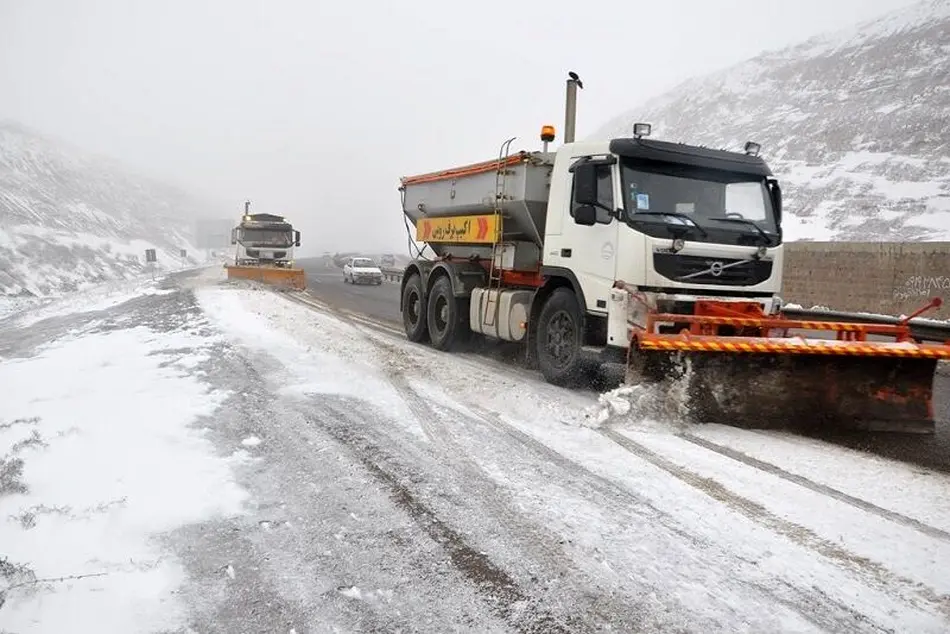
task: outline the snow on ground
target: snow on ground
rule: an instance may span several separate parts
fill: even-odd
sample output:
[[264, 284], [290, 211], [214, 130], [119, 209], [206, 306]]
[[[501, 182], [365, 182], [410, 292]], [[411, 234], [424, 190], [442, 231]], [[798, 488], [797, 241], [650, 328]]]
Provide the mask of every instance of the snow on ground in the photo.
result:
[[[469, 513], [458, 527], [476, 548], [510, 571], [524, 564], [502, 542], [521, 525], [535, 526], [534, 544], [560, 551], [560, 558], [532, 560], [538, 575], [558, 575], [556, 561], [563, 567], [561, 594], [549, 598], [580, 614], [592, 608], [569, 603], [583, 597], [621, 597], [626, 610], [635, 610], [653, 629], [682, 628], [692, 631], [947, 631], [949, 585], [943, 563], [950, 559], [948, 478], [937, 472], [914, 478], [905, 467], [822, 446], [787, 442], [756, 448], [749, 433], [717, 434], [715, 429], [695, 430], [676, 423], [677, 394], [638, 387], [597, 398], [559, 389], [472, 355], [438, 353], [353, 321], [349, 323], [266, 292], [207, 288], [197, 293], [201, 307], [227, 336], [256, 353], [265, 352], [279, 361], [283, 395], [301, 402], [343, 394], [390, 416], [379, 424], [395, 439], [389, 452], [408, 441], [414, 447], [402, 459], [438, 472], [433, 485], [464, 507], [491, 493], [493, 502], [484, 508], [501, 523], [492, 530], [490, 518]], [[867, 479], [894, 474], [893, 486], [875, 488]], [[915, 496], [899, 500], [898, 486], [914, 486]], [[437, 462], [426, 465], [419, 448], [435, 452]]]
[[830, 445], [819, 441], [781, 432], [743, 430], [720, 425], [706, 425], [692, 428], [690, 436], [740, 453], [745, 457], [770, 463], [788, 474], [805, 477], [820, 486], [832, 488], [848, 496], [859, 498], [879, 507], [888, 509], [939, 529], [950, 535], [950, 483], [945, 477], [923, 469], [908, 469], [905, 464]]
[[188, 291], [150, 297], [100, 318], [56, 325], [68, 331], [29, 356], [0, 362], [0, 384], [9, 389], [0, 405], [0, 631], [159, 631], [214, 626], [253, 632], [314, 626], [356, 632], [388, 627], [418, 631], [679, 631], [734, 632], [948, 631], [950, 585], [943, 563], [950, 559], [950, 477], [792, 436], [685, 423], [678, 387], [630, 386], [601, 395], [558, 389], [522, 371], [473, 354], [446, 354], [407, 342], [402, 335], [240, 283], [223, 283], [220, 270], [181, 280]]
[[231, 467], [240, 458], [218, 458], [203, 433], [191, 425], [214, 414], [228, 394], [210, 388], [191, 372], [197, 358], [206, 358], [212, 340], [189, 328], [158, 332], [142, 326], [101, 332], [76, 333], [46, 345], [36, 356], [0, 362], [0, 519], [0, 630], [15, 632], [95, 632], [170, 631], [186, 624], [187, 612], [175, 594], [185, 575], [181, 564], [156, 542], [157, 536], [187, 524], [241, 513], [246, 494], [233, 482]]
[[[157, 272], [154, 274], [148, 273], [128, 278], [95, 284], [85, 284], [78, 290], [40, 298], [0, 298], [0, 320], [10, 319], [14, 327], [27, 327], [46, 319], [81, 313], [105, 310], [145, 295], [158, 295], [174, 293], [174, 289], [160, 288], [167, 276], [163, 273]], [[202, 265], [194, 268], [204, 268], [209, 265]], [[181, 269], [185, 271], [194, 269]]]
[[[152, 270], [157, 274], [172, 272], [187, 267], [200, 266], [204, 256], [184, 238], [179, 237], [175, 240], [188, 255], [184, 259], [180, 257], [180, 251], [144, 240], [125, 238], [107, 233], [106, 237], [80, 231], [71, 231], [26, 224], [5, 225], [0, 235], [0, 297], [26, 295], [42, 297], [53, 295], [67, 289], [77, 289], [88, 285], [90, 280], [104, 280], [117, 281], [133, 279]], [[146, 249], [156, 249], [157, 263], [145, 264]]]
[[13, 321], [17, 327], [27, 327], [45, 319], [79, 313], [99, 311], [108, 309], [140, 296], [156, 294], [160, 295], [174, 292], [173, 289], [160, 289], [161, 278], [153, 280], [149, 277], [132, 281], [115, 282], [68, 294], [57, 298], [35, 303], [16, 311]]

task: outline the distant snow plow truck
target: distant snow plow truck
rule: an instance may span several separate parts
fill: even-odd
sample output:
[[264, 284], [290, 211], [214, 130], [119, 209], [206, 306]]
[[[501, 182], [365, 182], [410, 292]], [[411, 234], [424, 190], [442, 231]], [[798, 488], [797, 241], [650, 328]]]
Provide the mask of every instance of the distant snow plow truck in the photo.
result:
[[[447, 351], [473, 334], [524, 344], [529, 364], [553, 384], [566, 385], [584, 377], [592, 364], [613, 361], [626, 364], [628, 381], [684, 380], [691, 414], [700, 420], [746, 427], [830, 426], [847, 429], [933, 433], [932, 382], [937, 360], [950, 358], [950, 332], [921, 341], [905, 318], [886, 325], [853, 314], [831, 321], [809, 316], [792, 318], [779, 297], [783, 271], [781, 187], [751, 141], [742, 153], [650, 139], [651, 125], [636, 123], [631, 137], [601, 142], [573, 142], [577, 76], [568, 80], [564, 143], [553, 152], [546, 151], [555, 134], [553, 126], [542, 127], [543, 151], [508, 152], [513, 138], [503, 144], [498, 159], [400, 179], [403, 213], [415, 226], [415, 240], [433, 249], [435, 259], [416, 258], [403, 269], [400, 306], [407, 338]], [[910, 317], [940, 304], [938, 298]]]
[[246, 201], [243, 217], [238, 226], [232, 229], [231, 244], [235, 246], [235, 259], [233, 264], [226, 265], [229, 279], [249, 279], [280, 287], [304, 290], [306, 286], [304, 270], [293, 266], [293, 249], [300, 246], [300, 234], [284, 217], [270, 214], [249, 214], [250, 201]]

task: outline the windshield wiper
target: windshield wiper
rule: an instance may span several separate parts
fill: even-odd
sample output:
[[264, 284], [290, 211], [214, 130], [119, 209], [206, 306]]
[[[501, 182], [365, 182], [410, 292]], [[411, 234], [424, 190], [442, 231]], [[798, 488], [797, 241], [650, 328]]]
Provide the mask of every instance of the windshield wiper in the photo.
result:
[[708, 237], [708, 232], [691, 217], [685, 214], [674, 212], [644, 211], [640, 212], [634, 212], [633, 216], [645, 215], [648, 216], [668, 216], [680, 218], [688, 221], [700, 231], [704, 237]]
[[712, 217], [708, 220], [745, 224], [752, 227], [766, 240], [768, 245], [772, 246], [773, 242], [772, 237], [763, 230], [758, 224], [751, 220], [743, 218], [725, 217]]

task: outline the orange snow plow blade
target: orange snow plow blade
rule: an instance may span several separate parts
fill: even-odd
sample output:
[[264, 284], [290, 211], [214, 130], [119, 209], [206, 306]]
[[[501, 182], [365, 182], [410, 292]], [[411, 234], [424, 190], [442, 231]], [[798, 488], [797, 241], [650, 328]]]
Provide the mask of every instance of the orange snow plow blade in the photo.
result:
[[225, 266], [228, 272], [228, 279], [242, 279], [255, 281], [278, 287], [299, 290], [305, 290], [306, 286], [304, 270], [299, 268], [289, 268], [269, 266], [242, 266], [231, 264]]
[[[651, 370], [650, 375], [682, 381], [689, 399], [688, 409], [697, 420], [750, 428], [841, 429], [928, 434], [935, 430], [932, 400], [934, 374], [938, 360], [950, 360], [950, 342], [926, 343], [914, 339], [906, 322], [894, 325], [867, 323], [804, 321], [764, 315], [758, 303], [698, 301], [691, 315], [651, 313], [644, 329], [634, 332], [630, 354]], [[936, 300], [913, 316], [940, 303]]]

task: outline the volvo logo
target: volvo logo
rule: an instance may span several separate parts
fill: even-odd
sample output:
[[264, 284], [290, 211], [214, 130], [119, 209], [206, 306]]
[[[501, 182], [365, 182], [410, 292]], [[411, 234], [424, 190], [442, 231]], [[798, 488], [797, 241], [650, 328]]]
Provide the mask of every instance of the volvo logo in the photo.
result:
[[725, 265], [722, 261], [711, 261], [707, 260], [703, 263], [710, 266], [706, 269], [678, 277], [680, 281], [708, 275], [719, 278], [724, 270], [747, 264], [752, 260], [737, 260]]

